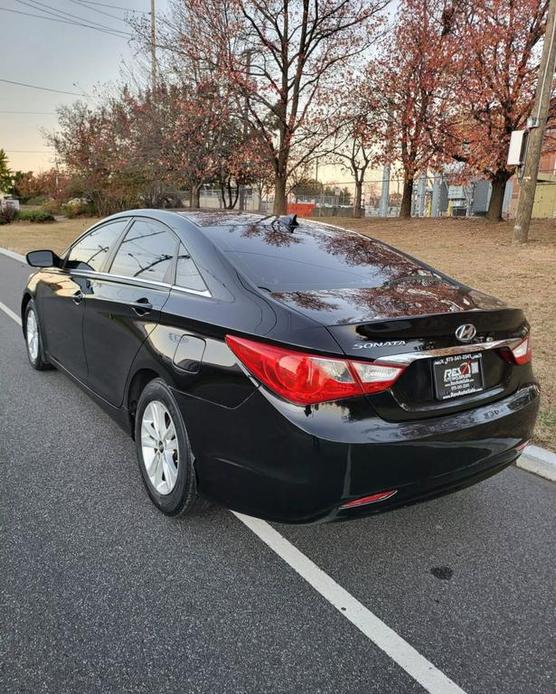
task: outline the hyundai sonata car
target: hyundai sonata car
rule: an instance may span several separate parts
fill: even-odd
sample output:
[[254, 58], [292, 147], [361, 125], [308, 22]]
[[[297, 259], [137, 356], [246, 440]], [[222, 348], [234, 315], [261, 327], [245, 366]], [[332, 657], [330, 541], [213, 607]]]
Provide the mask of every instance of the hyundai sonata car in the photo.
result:
[[140, 472], [151, 500], [169, 516], [192, 512], [203, 497], [247, 514], [283, 522], [338, 520], [384, 511], [460, 489], [500, 471], [514, 461], [531, 436], [539, 404], [539, 388], [532, 372], [529, 327], [522, 311], [463, 284], [385, 244], [354, 232], [313, 221], [240, 214], [135, 210], [105, 218], [80, 236], [61, 257], [45, 249], [27, 254], [29, 265], [39, 268], [28, 280], [20, 308], [29, 361], [36, 370], [55, 366], [73, 379], [134, 437]]

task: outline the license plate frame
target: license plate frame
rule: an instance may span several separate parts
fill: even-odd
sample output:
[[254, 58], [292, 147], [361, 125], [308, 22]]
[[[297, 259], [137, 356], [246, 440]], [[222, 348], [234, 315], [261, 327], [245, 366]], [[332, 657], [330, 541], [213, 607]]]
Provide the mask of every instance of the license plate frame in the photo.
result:
[[437, 400], [444, 401], [463, 397], [484, 391], [483, 362], [483, 356], [481, 352], [477, 352], [459, 355], [451, 355], [433, 360], [432, 367], [435, 395]]

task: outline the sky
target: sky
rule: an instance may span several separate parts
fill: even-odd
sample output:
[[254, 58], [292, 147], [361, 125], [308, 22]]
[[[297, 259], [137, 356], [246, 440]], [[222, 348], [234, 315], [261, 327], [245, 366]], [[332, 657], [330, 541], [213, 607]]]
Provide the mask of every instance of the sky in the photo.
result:
[[[67, 17], [69, 21], [95, 22], [127, 33], [130, 29], [120, 20], [129, 15], [124, 9], [146, 12], [150, 10], [150, 0], [51, 0], [0, 0], [0, 80], [10, 80], [58, 90], [90, 94], [94, 88], [119, 79], [122, 61], [133, 62], [133, 53], [127, 38], [109, 34], [82, 26], [61, 23], [17, 13], [41, 14], [55, 18], [47, 12], [71, 14], [80, 19]], [[13, 85], [0, 81], [0, 148], [6, 149], [11, 170], [42, 170], [50, 168], [54, 164], [53, 154], [46, 145], [41, 129], [53, 130], [56, 124], [55, 107], [71, 103], [79, 97]], [[167, 10], [168, 0], [157, 0], [157, 11]], [[109, 17], [103, 11], [114, 16]]]
[[[48, 146], [41, 131], [54, 131], [57, 121], [55, 111], [57, 106], [71, 103], [81, 97], [10, 84], [2, 81], [21, 82], [43, 88], [91, 95], [90, 102], [95, 103], [94, 92], [119, 79], [126, 64], [131, 67], [134, 62], [134, 53], [128, 38], [73, 24], [60, 23], [52, 14], [63, 14], [70, 22], [97, 23], [109, 29], [130, 32], [123, 20], [134, 12], [138, 16], [147, 16], [150, 11], [150, 0], [0, 0], [0, 149], [6, 150], [11, 170], [36, 171], [47, 170], [55, 164], [53, 151]], [[340, 186], [353, 180], [350, 174], [336, 166], [320, 162], [319, 179]], [[168, 8], [169, 0], [156, 0], [156, 13], [164, 13]], [[46, 16], [51, 19], [35, 17], [30, 14]]]

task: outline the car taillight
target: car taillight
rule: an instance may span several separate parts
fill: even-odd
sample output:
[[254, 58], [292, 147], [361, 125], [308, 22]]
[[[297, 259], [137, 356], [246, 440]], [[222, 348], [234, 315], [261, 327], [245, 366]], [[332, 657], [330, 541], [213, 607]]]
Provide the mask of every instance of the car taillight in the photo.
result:
[[501, 354], [506, 361], [519, 365], [522, 365], [530, 362], [532, 358], [531, 336], [529, 335], [524, 339], [515, 347], [511, 349], [509, 348], [502, 350]]
[[250, 373], [261, 381], [271, 390], [294, 404], [306, 405], [358, 396], [368, 393], [374, 393], [388, 389], [399, 377], [406, 367], [393, 365], [381, 365], [376, 362], [363, 362], [319, 356], [229, 335], [226, 338], [226, 343]]

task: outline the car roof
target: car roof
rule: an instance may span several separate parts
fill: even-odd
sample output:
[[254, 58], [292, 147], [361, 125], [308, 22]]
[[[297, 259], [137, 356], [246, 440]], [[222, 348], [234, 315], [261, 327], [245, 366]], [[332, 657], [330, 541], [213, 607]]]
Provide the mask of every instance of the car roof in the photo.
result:
[[276, 218], [272, 216], [253, 213], [213, 210], [196, 211], [185, 210], [187, 211], [176, 211], [176, 213], [192, 222], [199, 227], [218, 227], [243, 226], [257, 224], [265, 221], [269, 222]]

